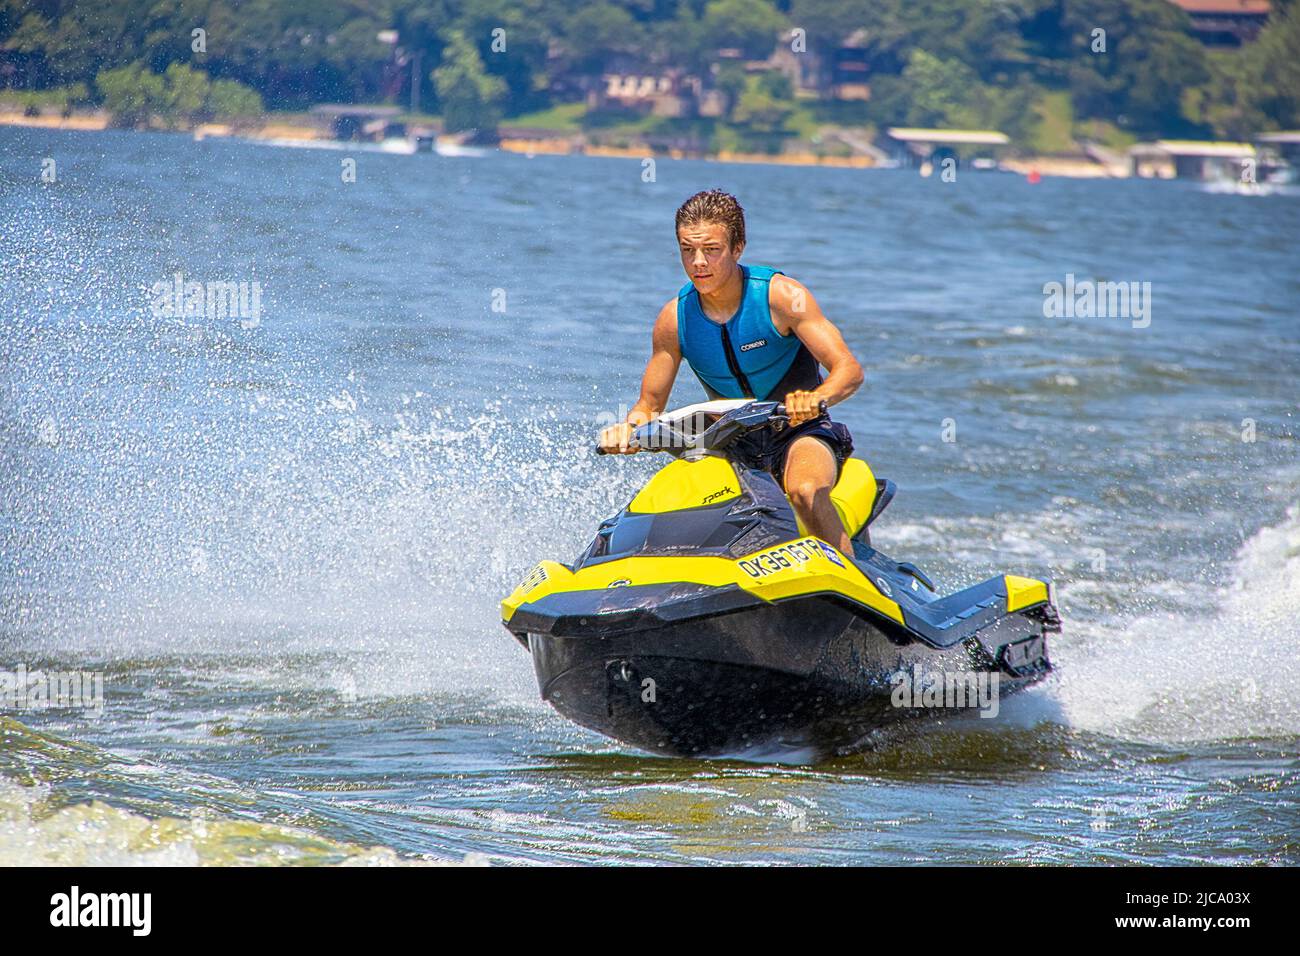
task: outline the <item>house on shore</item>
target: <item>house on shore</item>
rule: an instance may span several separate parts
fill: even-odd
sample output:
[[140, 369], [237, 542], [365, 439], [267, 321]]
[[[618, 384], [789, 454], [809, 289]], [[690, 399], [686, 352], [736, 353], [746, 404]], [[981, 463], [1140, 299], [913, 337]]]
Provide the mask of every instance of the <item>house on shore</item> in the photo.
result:
[[1259, 152], [1259, 181], [1290, 184], [1300, 182], [1300, 131], [1295, 130], [1269, 133], [1257, 135], [1254, 140]]
[[386, 139], [401, 138], [407, 135], [406, 126], [396, 119], [403, 112], [395, 106], [372, 106], [345, 104], [321, 104], [311, 108], [310, 113], [314, 121], [326, 127], [330, 138], [341, 140], [354, 140], [380, 142]]
[[1139, 143], [1129, 150], [1130, 169], [1133, 176], [1143, 178], [1179, 178], [1207, 182], [1254, 181], [1256, 156], [1256, 148], [1248, 143], [1216, 141], [1160, 140], [1152, 143]]
[[920, 167], [927, 163], [936, 164], [949, 158], [958, 159], [960, 154], [969, 157], [973, 154], [985, 159], [994, 159], [1001, 148], [1010, 144], [1006, 134], [992, 130], [969, 130], [890, 127], [887, 131], [883, 147], [900, 167]]
[[1272, 5], [1270, 0], [1170, 0], [1189, 15], [1192, 35], [1209, 47], [1233, 48], [1254, 41], [1268, 20]]

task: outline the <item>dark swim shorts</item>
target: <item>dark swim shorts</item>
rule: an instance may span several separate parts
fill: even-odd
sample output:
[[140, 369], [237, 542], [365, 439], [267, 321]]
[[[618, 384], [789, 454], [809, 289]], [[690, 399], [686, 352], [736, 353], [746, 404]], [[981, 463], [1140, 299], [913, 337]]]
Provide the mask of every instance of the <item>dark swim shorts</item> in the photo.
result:
[[849, 458], [853, 450], [853, 443], [850, 431], [844, 424], [830, 421], [829, 416], [824, 413], [818, 418], [801, 424], [793, 428], [787, 428], [774, 435], [764, 430], [747, 435], [738, 442], [737, 448], [742, 458], [754, 467], [768, 471], [784, 489], [783, 478], [786, 460], [790, 447], [797, 439], [807, 436], [818, 438], [827, 444], [835, 456], [837, 467], [837, 481], [845, 461]]

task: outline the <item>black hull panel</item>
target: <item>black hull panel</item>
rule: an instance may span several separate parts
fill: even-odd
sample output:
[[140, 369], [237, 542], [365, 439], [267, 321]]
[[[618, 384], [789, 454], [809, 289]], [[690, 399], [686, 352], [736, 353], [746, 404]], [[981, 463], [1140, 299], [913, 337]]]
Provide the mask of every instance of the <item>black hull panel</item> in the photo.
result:
[[572, 637], [530, 631], [527, 638], [543, 697], [566, 717], [593, 730], [647, 751], [674, 756], [729, 756], [760, 748], [810, 748], [824, 754], [850, 749], [873, 731], [934, 710], [895, 705], [892, 676], [920, 665], [926, 673], [995, 674], [1002, 697], [1040, 678], [1048, 669], [1045, 644], [1041, 643], [1042, 663], [1013, 674], [998, 664], [1000, 648], [1009, 641], [1042, 636], [1039, 623], [1016, 614], [963, 643], [941, 651], [916, 642], [897, 643], [860, 614], [831, 598], [816, 597], [781, 602], [633, 633]]

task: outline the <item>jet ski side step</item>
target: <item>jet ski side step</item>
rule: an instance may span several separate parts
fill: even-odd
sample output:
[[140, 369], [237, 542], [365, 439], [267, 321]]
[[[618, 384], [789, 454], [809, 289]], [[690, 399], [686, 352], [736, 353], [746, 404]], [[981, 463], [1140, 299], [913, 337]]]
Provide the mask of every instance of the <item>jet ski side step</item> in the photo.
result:
[[926, 603], [904, 604], [900, 601], [908, 627], [925, 643], [936, 648], [946, 648], [966, 639], [985, 627], [1010, 617], [1020, 617], [1032, 622], [1042, 632], [1060, 632], [1060, 621], [1046, 582], [1012, 575], [1002, 575], [948, 596]]

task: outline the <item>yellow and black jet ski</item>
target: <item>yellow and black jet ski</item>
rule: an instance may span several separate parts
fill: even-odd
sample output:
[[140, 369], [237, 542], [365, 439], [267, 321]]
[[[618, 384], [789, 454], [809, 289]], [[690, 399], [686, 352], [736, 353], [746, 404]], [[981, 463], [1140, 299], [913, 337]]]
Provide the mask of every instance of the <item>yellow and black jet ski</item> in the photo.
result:
[[871, 546], [868, 529], [893, 496], [894, 483], [876, 479], [866, 461], [848, 458], [831, 496], [854, 546], [850, 555], [805, 532], [784, 493], [771, 474], [751, 466], [735, 451], [738, 440], [756, 430], [789, 428], [783, 407], [773, 402], [722, 399], [674, 410], [635, 431], [641, 449], [664, 451], [673, 457], [618, 515], [601, 522], [593, 541], [572, 565], [542, 560], [502, 603], [503, 623], [531, 653], [542, 696], [570, 720], [636, 747], [666, 755], [735, 755], [778, 747], [811, 749], [820, 754], [849, 751], [883, 726], [945, 706], [976, 707], [976, 686], [1003, 696], [1042, 678], [1050, 669], [1045, 634], [1061, 630], [1049, 583], [1007, 574], [942, 598], [918, 567], [893, 561]]

